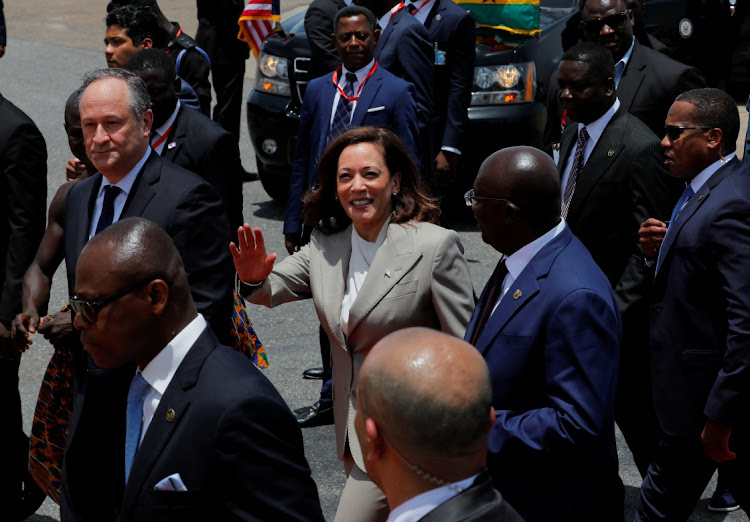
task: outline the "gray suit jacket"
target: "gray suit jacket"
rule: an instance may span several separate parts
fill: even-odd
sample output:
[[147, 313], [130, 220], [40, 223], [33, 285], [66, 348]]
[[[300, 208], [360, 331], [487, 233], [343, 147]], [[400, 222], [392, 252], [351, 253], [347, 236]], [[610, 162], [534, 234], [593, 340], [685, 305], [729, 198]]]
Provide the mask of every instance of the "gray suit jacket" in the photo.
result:
[[283, 303], [312, 297], [319, 319], [331, 342], [335, 430], [339, 458], [343, 458], [348, 431], [351, 452], [358, 466], [365, 469], [360, 447], [353, 426], [356, 404], [350, 393], [357, 387], [360, 366], [373, 345], [390, 332], [409, 327], [419, 326], [438, 329], [462, 339], [474, 306], [473, 291], [467, 262], [463, 256], [463, 248], [456, 232], [427, 223], [410, 222], [405, 224], [390, 224], [383, 244], [377, 252], [362, 288], [352, 306], [349, 315], [349, 336], [345, 335], [341, 327], [340, 318], [349, 267], [352, 227], [329, 235], [314, 230], [310, 243], [275, 266], [272, 273], [260, 287], [243, 287], [240, 292], [252, 303], [273, 307]]

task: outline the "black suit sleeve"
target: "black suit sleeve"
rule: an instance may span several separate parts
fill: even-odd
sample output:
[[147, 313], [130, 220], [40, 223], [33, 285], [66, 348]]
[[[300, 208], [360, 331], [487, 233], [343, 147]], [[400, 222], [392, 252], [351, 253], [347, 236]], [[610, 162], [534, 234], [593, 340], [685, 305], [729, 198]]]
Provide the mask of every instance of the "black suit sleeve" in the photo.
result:
[[0, 45], [4, 46], [7, 45], [7, 37], [5, 20], [4, 15], [4, 11], [3, 0], [0, 0]]
[[[471, 15], [466, 14], [460, 21], [456, 29], [453, 42], [446, 57], [449, 69], [449, 86], [446, 123], [442, 133], [441, 147], [461, 148], [461, 139], [467, 123], [467, 110], [471, 101], [471, 91], [474, 74], [475, 44], [475, 23]], [[444, 109], [435, 107], [435, 111]]]
[[211, 145], [205, 148], [206, 153], [201, 156], [202, 167], [200, 172], [209, 183], [214, 187], [225, 204], [230, 226], [232, 231], [243, 224], [242, 207], [243, 202], [242, 185], [242, 177], [243, 173], [237, 141], [231, 133], [221, 132]]
[[[47, 192], [46, 165], [47, 154], [45, 141], [37, 127], [29, 120], [9, 130], [0, 144], [2, 151], [0, 158], [2, 196], [7, 207], [7, 223], [0, 224], [0, 228], [6, 232], [8, 237], [0, 239], [8, 248], [3, 254], [4, 283], [0, 299], [0, 320], [11, 320], [20, 310], [22, 282], [24, 274], [33, 259], [44, 232], [46, 220], [46, 196]], [[3, 114], [0, 118], [7, 118], [8, 114]]]
[[338, 7], [333, 0], [316, 0], [311, 4], [306, 13], [304, 24], [310, 47], [312, 63], [313, 78], [321, 76], [336, 69], [341, 63], [339, 55], [332, 41], [333, 23]]
[[210, 69], [209, 64], [200, 52], [193, 50], [187, 50], [182, 56], [178, 75], [185, 81], [190, 84], [197, 95], [200, 103], [202, 113], [210, 117], [211, 93], [211, 85], [209, 79]]

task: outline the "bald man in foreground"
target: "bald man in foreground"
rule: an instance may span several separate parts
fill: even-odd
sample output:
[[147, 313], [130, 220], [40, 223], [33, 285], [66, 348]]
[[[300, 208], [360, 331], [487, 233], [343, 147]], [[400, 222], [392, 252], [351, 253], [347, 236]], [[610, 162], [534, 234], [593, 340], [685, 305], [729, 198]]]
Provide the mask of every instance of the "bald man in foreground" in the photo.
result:
[[494, 153], [481, 165], [472, 191], [466, 194], [482, 233], [482, 239], [502, 255], [470, 321], [465, 337], [484, 357], [491, 371], [492, 403], [497, 416], [489, 436], [488, 466], [496, 488], [528, 522], [580, 521], [614, 521], [623, 519], [623, 488], [619, 478], [614, 426], [614, 404], [618, 373], [621, 324], [615, 297], [609, 282], [586, 249], [560, 217], [561, 202], [560, 179], [553, 161], [539, 150], [528, 147], [510, 147]]
[[[128, 218], [115, 223], [93, 237], [82, 250], [76, 268], [75, 295], [69, 299], [76, 329], [80, 331], [81, 343], [99, 368], [129, 368], [129, 392], [108, 396], [101, 404], [117, 413], [112, 426], [99, 426], [99, 433], [111, 443], [114, 473], [99, 476], [111, 507], [86, 519], [102, 521], [115, 515], [118, 522], [245, 520], [323, 521], [317, 491], [305, 458], [301, 433], [294, 417], [272, 384], [245, 356], [221, 344], [201, 313], [196, 310], [180, 255], [169, 236], [157, 223], [141, 218]], [[63, 490], [76, 501], [85, 501], [90, 493], [75, 487], [73, 474], [63, 474]], [[80, 453], [65, 455], [67, 469], [76, 467]], [[72, 422], [86, 423], [89, 419], [83, 414]]]
[[446, 334], [425, 328], [408, 328], [388, 335], [375, 345], [363, 364], [356, 394], [358, 402], [355, 427], [364, 455], [368, 474], [385, 494], [391, 511], [388, 522], [441, 522], [445, 520], [515, 522], [523, 520], [494, 488], [485, 467], [487, 452], [487, 434], [496, 419], [491, 404], [491, 390], [488, 369], [480, 354], [469, 344]]

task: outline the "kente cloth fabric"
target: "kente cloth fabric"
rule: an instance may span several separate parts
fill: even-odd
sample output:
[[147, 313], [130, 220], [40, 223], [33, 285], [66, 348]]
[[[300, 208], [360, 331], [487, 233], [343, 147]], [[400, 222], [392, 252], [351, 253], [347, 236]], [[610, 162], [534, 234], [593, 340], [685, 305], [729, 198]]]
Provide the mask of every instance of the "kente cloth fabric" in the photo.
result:
[[234, 302], [232, 322], [233, 326], [232, 336], [234, 349], [248, 357], [255, 366], [260, 369], [265, 369], [269, 366], [267, 355], [264, 347], [253, 328], [250, 320], [247, 315], [245, 308], [244, 301], [235, 290], [234, 295]]

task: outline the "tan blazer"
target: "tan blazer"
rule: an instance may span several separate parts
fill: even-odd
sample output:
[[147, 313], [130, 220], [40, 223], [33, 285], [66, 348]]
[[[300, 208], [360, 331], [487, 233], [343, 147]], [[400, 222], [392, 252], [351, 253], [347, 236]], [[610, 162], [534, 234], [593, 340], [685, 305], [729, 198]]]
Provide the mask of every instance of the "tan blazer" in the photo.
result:
[[364, 283], [349, 313], [349, 337], [345, 336], [339, 324], [351, 251], [351, 224], [346, 230], [328, 235], [313, 231], [310, 243], [275, 266], [271, 275], [258, 287], [241, 286], [241, 294], [252, 303], [273, 307], [283, 303], [312, 297], [319, 319], [331, 342], [334, 414], [338, 456], [343, 459], [348, 434], [351, 453], [360, 469], [365, 469], [361, 451], [354, 429], [354, 413], [357, 407], [351, 393], [358, 383], [359, 370], [365, 357], [374, 344], [390, 332], [409, 327], [419, 326], [439, 329], [462, 339], [474, 306], [473, 290], [468, 267], [458, 235], [453, 231], [427, 223], [410, 222], [406, 224], [390, 224], [384, 242], [377, 252]]

